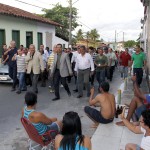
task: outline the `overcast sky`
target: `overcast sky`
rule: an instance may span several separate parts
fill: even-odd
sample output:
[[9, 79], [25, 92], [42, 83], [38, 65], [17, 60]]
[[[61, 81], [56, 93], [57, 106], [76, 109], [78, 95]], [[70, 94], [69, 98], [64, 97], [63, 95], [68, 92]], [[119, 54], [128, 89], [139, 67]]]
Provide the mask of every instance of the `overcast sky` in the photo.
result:
[[[90, 31], [88, 30], [96, 28], [101, 36], [105, 41], [114, 41], [115, 37], [115, 29], [117, 32], [117, 41], [119, 41], [123, 39], [123, 31], [125, 36], [125, 40], [136, 40], [138, 37], [141, 31], [141, 27], [140, 20], [143, 16], [144, 14], [144, 9], [142, 3], [138, 0], [72, 0], [74, 4], [73, 6], [77, 8], [78, 8], [79, 15], [79, 23], [83, 25], [77, 28], [77, 31], [80, 27], [84, 32]], [[51, 8], [54, 6], [49, 4], [54, 4], [58, 3], [58, 2], [64, 6], [68, 6], [69, 5], [67, 0], [19, 0], [21, 1], [45, 8]], [[21, 3], [16, 0], [0, 0], [0, 3], [7, 4], [34, 13], [41, 13], [41, 8], [39, 8], [31, 6]]]

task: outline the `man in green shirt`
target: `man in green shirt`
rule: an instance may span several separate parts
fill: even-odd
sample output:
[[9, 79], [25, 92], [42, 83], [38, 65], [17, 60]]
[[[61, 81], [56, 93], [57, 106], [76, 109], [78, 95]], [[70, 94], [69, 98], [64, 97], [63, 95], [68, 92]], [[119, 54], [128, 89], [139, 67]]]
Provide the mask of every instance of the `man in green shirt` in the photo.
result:
[[101, 48], [96, 49], [98, 50], [98, 54], [95, 59], [96, 71], [96, 77], [99, 84], [99, 88], [100, 86], [100, 85], [104, 80], [105, 82], [105, 69], [108, 64], [108, 59], [107, 58], [103, 53], [103, 49]]
[[146, 65], [146, 57], [144, 53], [140, 50], [140, 46], [138, 44], [135, 49], [136, 51], [132, 56], [131, 67], [133, 63], [133, 70], [134, 76], [136, 73], [137, 81], [137, 85], [138, 83], [139, 87], [142, 82], [143, 75], [143, 71]]

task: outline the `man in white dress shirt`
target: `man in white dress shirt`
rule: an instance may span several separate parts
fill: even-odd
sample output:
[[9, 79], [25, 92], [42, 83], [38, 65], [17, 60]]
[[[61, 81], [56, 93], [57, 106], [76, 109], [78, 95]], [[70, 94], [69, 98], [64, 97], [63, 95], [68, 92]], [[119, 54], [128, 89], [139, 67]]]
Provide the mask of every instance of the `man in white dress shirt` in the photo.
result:
[[93, 60], [90, 54], [85, 52], [87, 51], [86, 50], [85, 46], [80, 46], [80, 54], [77, 55], [76, 63], [75, 68], [76, 73], [77, 71], [78, 85], [78, 90], [79, 96], [78, 94], [77, 98], [81, 98], [83, 95], [83, 83], [86, 87], [87, 91], [87, 95], [89, 98], [90, 94], [90, 85], [89, 78], [91, 73], [91, 76], [94, 72], [94, 65]]
[[80, 46], [78, 46], [77, 51], [73, 52], [73, 55], [71, 61], [73, 73], [75, 80], [76, 89], [72, 90], [75, 92], [78, 92], [77, 77], [77, 76], [74, 70], [75, 69], [75, 65], [76, 63], [77, 57], [80, 53]]

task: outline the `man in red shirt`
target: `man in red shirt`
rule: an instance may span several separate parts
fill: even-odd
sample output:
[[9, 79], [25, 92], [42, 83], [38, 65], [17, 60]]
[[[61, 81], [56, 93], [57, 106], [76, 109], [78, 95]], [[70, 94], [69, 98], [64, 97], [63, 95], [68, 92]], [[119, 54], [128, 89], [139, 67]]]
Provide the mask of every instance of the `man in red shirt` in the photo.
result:
[[129, 62], [131, 61], [131, 57], [129, 53], [128, 52], [128, 48], [125, 48], [125, 52], [123, 52], [120, 56], [120, 63], [121, 67], [120, 65], [121, 78], [125, 79], [126, 77], [127, 79], [128, 74], [128, 70]]

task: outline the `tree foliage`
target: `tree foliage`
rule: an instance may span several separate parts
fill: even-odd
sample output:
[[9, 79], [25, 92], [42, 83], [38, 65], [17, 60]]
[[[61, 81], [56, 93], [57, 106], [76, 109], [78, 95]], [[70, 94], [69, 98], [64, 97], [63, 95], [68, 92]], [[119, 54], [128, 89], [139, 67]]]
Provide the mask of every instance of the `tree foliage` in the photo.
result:
[[77, 42], [81, 42], [79, 41], [83, 40], [87, 41], [87, 46], [89, 42], [90, 43], [92, 44], [89, 44], [95, 47], [97, 42], [98, 42], [100, 36], [97, 30], [95, 29], [89, 30], [91, 31], [83, 32], [82, 29], [79, 29], [77, 32], [76, 36], [75, 37]]
[[125, 42], [124, 43], [124, 47], [130, 47], [128, 48], [134, 47], [137, 43], [137, 42], [133, 40], [129, 40]]
[[[57, 35], [68, 40], [69, 34], [69, 16], [70, 8], [68, 7], [64, 7], [60, 4], [58, 3], [51, 9], [44, 9], [42, 10], [46, 13], [43, 15], [45, 18], [49, 18], [49, 19], [58, 23], [62, 25], [64, 26], [62, 27], [56, 27], [56, 35]], [[74, 6], [72, 9], [72, 30], [73, 30], [78, 26], [80, 25], [77, 22], [77, 20], [78, 16], [77, 18], [78, 13], [76, 8]]]
[[79, 41], [83, 39], [84, 39], [84, 34], [82, 30], [83, 29], [79, 29], [77, 32], [76, 36], [76, 40]]
[[89, 33], [89, 38], [95, 42], [100, 36], [98, 33], [99, 32], [95, 29], [92, 29]]

